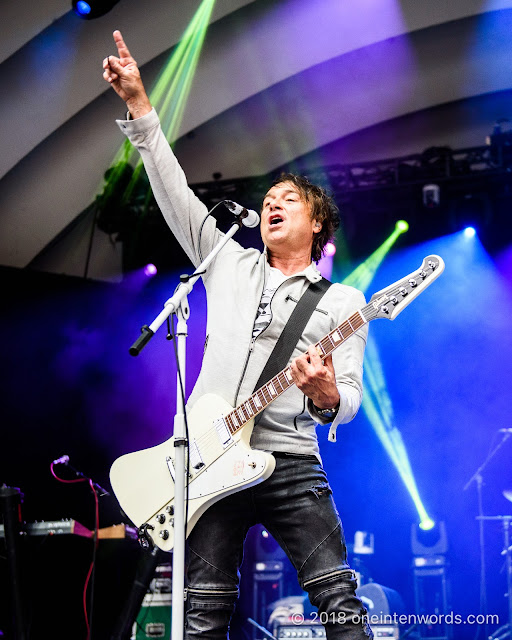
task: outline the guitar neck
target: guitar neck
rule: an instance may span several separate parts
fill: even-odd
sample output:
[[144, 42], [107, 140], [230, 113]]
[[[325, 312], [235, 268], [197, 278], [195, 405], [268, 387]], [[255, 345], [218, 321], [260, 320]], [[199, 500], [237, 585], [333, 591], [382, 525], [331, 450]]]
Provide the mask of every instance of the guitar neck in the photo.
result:
[[[260, 413], [282, 394], [294, 384], [289, 365], [256, 391], [245, 401], [224, 417], [226, 424], [232, 436], [252, 419]], [[341, 324], [314, 345], [323, 360], [349, 338], [368, 321], [364, 315], [371, 305], [367, 305], [362, 309], [357, 311]]]
[[[376, 318], [386, 318], [392, 320], [444, 271], [444, 264], [443, 259], [436, 255], [430, 255], [424, 259], [420, 268], [405, 278], [374, 294], [368, 304], [354, 313], [346, 320], [314, 345], [323, 360], [365, 324]], [[294, 384], [289, 365], [256, 391], [245, 401], [224, 417], [224, 422], [232, 436]]]

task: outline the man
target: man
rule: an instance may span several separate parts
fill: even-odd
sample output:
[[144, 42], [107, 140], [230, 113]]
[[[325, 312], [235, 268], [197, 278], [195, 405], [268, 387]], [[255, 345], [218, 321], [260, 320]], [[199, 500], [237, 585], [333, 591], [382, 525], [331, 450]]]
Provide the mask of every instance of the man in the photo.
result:
[[[330, 640], [372, 638], [361, 602], [355, 595], [356, 581], [347, 561], [343, 530], [320, 459], [315, 423], [332, 424], [329, 438], [335, 440], [335, 427], [352, 419], [360, 406], [362, 390], [362, 363], [367, 329], [363, 328], [323, 362], [312, 345], [365, 304], [363, 295], [354, 289], [337, 283], [329, 288], [312, 314], [295, 350], [290, 370], [295, 384], [257, 417], [250, 446], [274, 453], [277, 469], [262, 483], [227, 497], [214, 504], [201, 517], [188, 538], [188, 554], [186, 638], [226, 639], [238, 592], [243, 541], [249, 527], [261, 521], [281, 545], [296, 568], [301, 587], [307, 591]], [[188, 403], [189, 408], [203, 393], [216, 393], [234, 406], [249, 397], [287, 320], [307, 287], [322, 278], [313, 264], [336, 228], [338, 210], [322, 189], [299, 177], [287, 174], [272, 185], [264, 199], [261, 214], [261, 234], [266, 250], [245, 249], [231, 239], [203, 275], [208, 301], [207, 339], [201, 371]], [[113, 34], [119, 55], [104, 59], [104, 77], [128, 106], [128, 119], [117, 123], [140, 152], [157, 201], [165, 219], [192, 262], [197, 266], [222, 236], [205, 207], [188, 188], [185, 177], [164, 136], [143, 85], [139, 71], [118, 30]]]

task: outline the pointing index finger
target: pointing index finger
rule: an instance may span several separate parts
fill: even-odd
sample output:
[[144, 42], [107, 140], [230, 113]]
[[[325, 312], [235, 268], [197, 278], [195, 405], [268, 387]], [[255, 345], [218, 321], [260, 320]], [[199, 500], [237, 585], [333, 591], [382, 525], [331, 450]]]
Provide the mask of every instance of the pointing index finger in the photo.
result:
[[125, 43], [121, 33], [119, 30], [113, 31], [113, 37], [117, 47], [118, 53], [120, 59], [127, 58], [131, 58], [131, 55]]

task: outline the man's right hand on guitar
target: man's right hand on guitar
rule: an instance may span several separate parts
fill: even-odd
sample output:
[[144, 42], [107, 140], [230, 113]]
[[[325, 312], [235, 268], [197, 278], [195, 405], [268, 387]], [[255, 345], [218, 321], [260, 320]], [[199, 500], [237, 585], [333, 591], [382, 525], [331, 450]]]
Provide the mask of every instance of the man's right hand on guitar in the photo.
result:
[[150, 112], [152, 107], [144, 87], [136, 61], [131, 55], [123, 39], [121, 32], [117, 30], [113, 33], [114, 40], [117, 48], [118, 56], [109, 56], [103, 60], [103, 77], [113, 88], [119, 96], [123, 99], [127, 106], [133, 119], [140, 117]]

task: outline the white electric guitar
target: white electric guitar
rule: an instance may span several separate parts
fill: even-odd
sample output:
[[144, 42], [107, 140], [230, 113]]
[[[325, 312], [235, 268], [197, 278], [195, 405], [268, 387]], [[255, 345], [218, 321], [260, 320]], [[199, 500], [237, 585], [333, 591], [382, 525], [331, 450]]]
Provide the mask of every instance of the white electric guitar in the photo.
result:
[[[271, 454], [251, 448], [249, 444], [255, 416], [294, 384], [288, 366], [250, 396], [245, 402], [234, 408], [221, 398], [213, 394], [206, 394], [195, 403], [187, 417], [189, 432], [189, 474], [187, 536], [207, 508], [223, 497], [259, 483], [268, 478], [275, 468], [275, 459]], [[161, 549], [171, 551], [174, 543], [174, 436], [165, 442], [154, 447], [122, 456], [112, 464], [110, 479], [115, 494], [124, 512], [147, 538]], [[353, 314], [315, 345], [322, 359], [326, 357], [366, 323], [377, 318], [393, 319], [444, 271], [444, 262], [438, 255], [432, 255], [425, 258], [420, 268], [405, 278], [374, 294], [368, 304]]]

